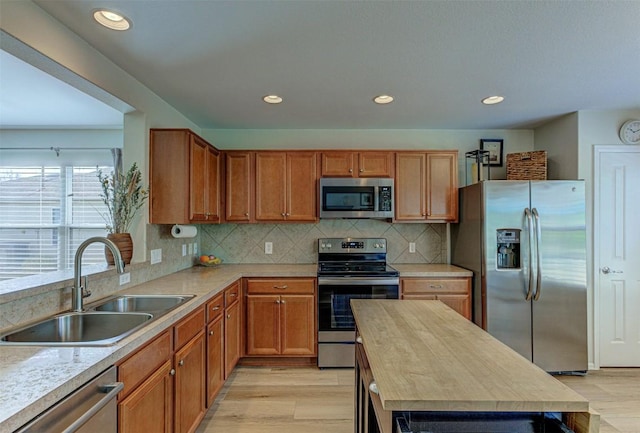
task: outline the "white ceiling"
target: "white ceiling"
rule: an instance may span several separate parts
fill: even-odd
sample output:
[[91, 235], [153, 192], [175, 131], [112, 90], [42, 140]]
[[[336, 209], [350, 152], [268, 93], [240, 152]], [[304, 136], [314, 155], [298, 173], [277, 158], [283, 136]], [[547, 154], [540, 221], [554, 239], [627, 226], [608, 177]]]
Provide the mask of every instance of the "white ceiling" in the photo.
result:
[[[571, 0], [547, 1], [348, 1], [314, 0], [273, 1], [153, 0], [119, 1], [34, 0], [42, 8], [203, 128], [426, 129], [490, 129], [530, 128], [549, 119], [578, 110], [640, 109], [640, 0], [581, 1]], [[121, 12], [134, 21], [128, 32], [115, 32], [101, 27], [91, 19], [93, 9], [104, 6]], [[387, 106], [377, 106], [370, 100], [381, 92], [393, 95], [396, 101]], [[505, 95], [506, 101], [496, 106], [482, 106], [480, 99], [493, 94]], [[273, 93], [283, 96], [284, 104], [268, 107], [260, 98]]]

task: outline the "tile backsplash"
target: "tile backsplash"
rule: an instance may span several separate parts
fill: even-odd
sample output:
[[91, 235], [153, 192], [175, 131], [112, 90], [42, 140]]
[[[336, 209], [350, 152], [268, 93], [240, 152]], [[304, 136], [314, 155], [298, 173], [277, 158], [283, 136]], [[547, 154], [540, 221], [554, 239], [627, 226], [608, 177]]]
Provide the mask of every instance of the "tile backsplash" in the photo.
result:
[[[237, 224], [199, 225], [200, 251], [204, 254], [213, 254], [222, 258], [225, 263], [315, 263], [317, 259], [317, 238], [366, 237], [379, 237], [388, 239], [388, 263], [446, 263], [447, 255], [446, 224], [395, 224], [380, 220], [368, 219], [336, 219], [334, 220], [322, 220], [314, 224], [278, 223], [270, 224]], [[265, 254], [265, 242], [272, 242], [273, 254]], [[416, 253], [409, 253], [409, 242], [416, 243]]]

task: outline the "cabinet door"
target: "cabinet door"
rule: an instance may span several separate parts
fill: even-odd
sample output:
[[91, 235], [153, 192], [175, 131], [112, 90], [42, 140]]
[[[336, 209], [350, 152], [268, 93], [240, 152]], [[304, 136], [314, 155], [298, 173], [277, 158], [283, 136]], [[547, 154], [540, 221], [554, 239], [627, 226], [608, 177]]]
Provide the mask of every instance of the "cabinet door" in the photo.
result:
[[282, 295], [280, 298], [280, 320], [281, 348], [280, 353], [283, 355], [305, 355], [314, 356], [316, 352], [315, 304], [313, 295]]
[[287, 154], [287, 188], [286, 219], [289, 221], [317, 221], [317, 157], [316, 153], [298, 152], [291, 152]]
[[286, 160], [287, 156], [285, 152], [270, 152], [260, 153], [255, 154], [256, 162], [255, 186], [256, 190], [256, 212], [255, 219], [258, 221], [281, 221], [285, 219], [286, 213], [285, 199], [287, 187], [287, 183]]
[[458, 187], [457, 152], [427, 152], [427, 220], [432, 221], [457, 222], [458, 218]]
[[225, 215], [227, 221], [251, 221], [251, 215], [252, 186], [251, 178], [252, 174], [251, 165], [252, 156], [250, 152], [230, 152], [226, 154], [226, 174]]
[[202, 331], [174, 355], [175, 375], [175, 433], [190, 433], [195, 431], [204, 416], [205, 410], [205, 348], [204, 331]]
[[205, 188], [206, 194], [206, 210], [205, 214], [207, 222], [220, 222], [220, 152], [211, 146], [208, 146], [207, 151], [206, 165], [207, 183]]
[[424, 221], [426, 218], [426, 196], [425, 192], [426, 182], [426, 155], [423, 153], [403, 153], [396, 153], [395, 197], [396, 202], [395, 221]]
[[358, 158], [358, 177], [392, 177], [393, 152], [360, 152]]
[[321, 177], [357, 177], [357, 174], [354, 168], [357, 162], [357, 154], [352, 152], [323, 152], [321, 160]]
[[225, 323], [224, 327], [225, 335], [225, 379], [228, 378], [239, 359], [240, 355], [240, 334], [241, 330], [240, 311], [240, 302], [236, 302], [225, 309]]
[[470, 297], [469, 295], [443, 294], [436, 295], [436, 299], [442, 302], [469, 320], [471, 320]]
[[246, 355], [276, 355], [280, 353], [280, 326], [279, 322], [280, 306], [280, 296], [276, 295], [250, 295], [246, 297], [247, 313]]
[[191, 221], [206, 221], [206, 195], [208, 187], [207, 164], [207, 148], [210, 146], [205, 142], [192, 135], [191, 134], [190, 139], [189, 153], [190, 157], [189, 192], [189, 216]]
[[173, 389], [172, 362], [168, 360], [146, 380], [124, 399], [118, 403], [118, 433], [147, 433], [151, 432], [168, 433], [172, 432], [173, 396]]
[[207, 408], [212, 405], [216, 396], [224, 384], [224, 323], [223, 318], [220, 314], [207, 328], [207, 358], [206, 356], [207, 369], [206, 373], [207, 379]]

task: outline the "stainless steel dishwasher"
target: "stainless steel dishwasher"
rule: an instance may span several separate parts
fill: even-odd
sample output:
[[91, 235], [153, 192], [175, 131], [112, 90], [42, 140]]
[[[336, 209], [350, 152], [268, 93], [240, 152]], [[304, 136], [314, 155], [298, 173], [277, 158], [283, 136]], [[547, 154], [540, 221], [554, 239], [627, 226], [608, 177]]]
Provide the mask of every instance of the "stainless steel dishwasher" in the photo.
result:
[[117, 395], [123, 387], [123, 383], [117, 382], [116, 367], [111, 367], [77, 390], [21, 428], [15, 433], [97, 433], [117, 433]]

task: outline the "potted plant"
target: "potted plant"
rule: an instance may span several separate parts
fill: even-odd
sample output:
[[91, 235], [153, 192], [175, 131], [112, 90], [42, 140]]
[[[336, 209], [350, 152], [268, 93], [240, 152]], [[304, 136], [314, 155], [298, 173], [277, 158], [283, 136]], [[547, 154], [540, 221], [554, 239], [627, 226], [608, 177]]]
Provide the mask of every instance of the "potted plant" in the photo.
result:
[[[133, 253], [133, 244], [131, 236], [128, 231], [137, 212], [143, 205], [148, 196], [148, 190], [142, 186], [142, 175], [135, 162], [125, 174], [118, 171], [105, 174], [99, 168], [98, 175], [102, 189], [101, 198], [107, 209], [102, 215], [109, 233], [106, 237], [113, 241], [119, 248], [125, 264], [130, 264]], [[105, 248], [107, 263], [114, 264], [112, 253]]]

